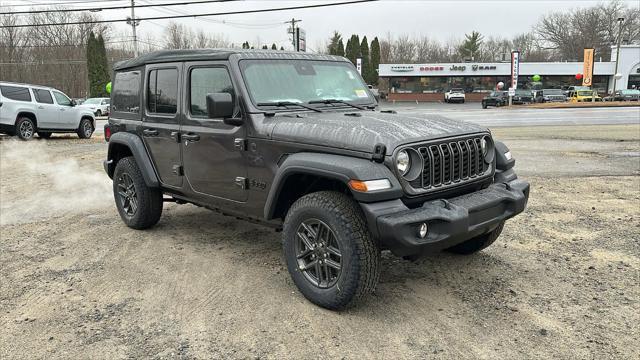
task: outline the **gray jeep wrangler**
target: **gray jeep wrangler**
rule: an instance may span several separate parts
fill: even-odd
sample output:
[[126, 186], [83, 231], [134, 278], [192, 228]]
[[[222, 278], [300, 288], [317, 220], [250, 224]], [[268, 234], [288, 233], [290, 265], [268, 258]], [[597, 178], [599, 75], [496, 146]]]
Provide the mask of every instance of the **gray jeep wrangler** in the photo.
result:
[[109, 151], [103, 167], [113, 180], [114, 201], [124, 223], [134, 229], [147, 229], [158, 222], [164, 202], [190, 203], [282, 230], [285, 261], [295, 284], [308, 300], [328, 309], [343, 309], [374, 290], [380, 274], [380, 253], [383, 249], [409, 259], [442, 250], [468, 255], [490, 246], [501, 233], [506, 220], [525, 210], [530, 184], [517, 178], [512, 157], [506, 145], [494, 140], [487, 129], [437, 116], [408, 116], [378, 109], [376, 101], [351, 62], [341, 57], [269, 51], [212, 50], [163, 50], [117, 64], [114, 70], [111, 113], [105, 131]]

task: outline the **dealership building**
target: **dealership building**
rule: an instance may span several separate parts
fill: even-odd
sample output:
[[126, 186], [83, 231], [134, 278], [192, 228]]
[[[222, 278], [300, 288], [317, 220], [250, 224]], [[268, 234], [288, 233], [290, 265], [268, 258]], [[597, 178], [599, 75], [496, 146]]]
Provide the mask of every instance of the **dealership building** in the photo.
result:
[[[388, 93], [389, 100], [406, 101], [443, 101], [444, 92], [453, 88], [461, 88], [465, 91], [467, 100], [476, 101], [487, 95], [486, 93], [494, 90], [499, 82], [503, 82], [506, 88], [510, 86], [511, 76], [511, 62], [486, 63], [482, 62], [468, 62], [462, 63], [400, 64], [379, 64], [379, 76], [387, 81], [388, 89], [379, 89]], [[561, 88], [581, 84], [581, 80], [576, 80], [576, 74], [583, 73], [583, 62], [521, 62], [518, 81], [518, 88], [526, 89], [537, 88]], [[620, 58], [618, 64], [618, 74], [623, 75], [617, 80], [616, 89], [640, 88], [640, 45], [621, 45], [620, 50]], [[604, 95], [612, 90], [615, 72], [616, 47], [612, 47], [611, 61], [594, 63], [592, 87]], [[533, 75], [539, 75], [542, 79], [537, 83], [532, 80]]]

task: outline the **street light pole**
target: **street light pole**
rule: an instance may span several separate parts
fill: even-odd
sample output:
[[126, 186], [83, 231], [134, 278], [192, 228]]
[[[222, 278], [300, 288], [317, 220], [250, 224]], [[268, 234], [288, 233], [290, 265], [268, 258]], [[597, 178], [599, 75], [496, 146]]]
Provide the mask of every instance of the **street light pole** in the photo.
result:
[[619, 24], [619, 31], [617, 41], [616, 59], [615, 66], [613, 84], [613, 88], [612, 93], [615, 93], [616, 89], [617, 76], [618, 72], [619, 57], [622, 32], [624, 18], [620, 16], [617, 20]]

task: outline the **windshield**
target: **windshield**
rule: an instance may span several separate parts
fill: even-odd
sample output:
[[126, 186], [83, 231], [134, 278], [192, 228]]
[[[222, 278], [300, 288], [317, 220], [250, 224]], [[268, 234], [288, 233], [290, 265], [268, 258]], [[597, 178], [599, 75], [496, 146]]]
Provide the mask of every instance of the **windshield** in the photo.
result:
[[516, 95], [523, 96], [528, 96], [532, 95], [531, 91], [527, 90], [516, 90], [515, 93]]
[[546, 95], [563, 95], [563, 91], [559, 89], [545, 89], [544, 91], [543, 89], [543, 94]]
[[100, 104], [101, 100], [102, 99], [96, 98], [90, 98], [83, 102], [83, 104]]
[[345, 62], [294, 60], [242, 60], [240, 64], [244, 80], [254, 104], [283, 102], [306, 103], [321, 100], [338, 100], [356, 103], [370, 103], [374, 101], [357, 71], [349, 64]]
[[593, 92], [591, 91], [579, 91], [577, 92], [578, 96], [592, 96]]
[[464, 91], [463, 90], [458, 88], [453, 88], [455, 89], [451, 89], [451, 93], [452, 92], [460, 93]]

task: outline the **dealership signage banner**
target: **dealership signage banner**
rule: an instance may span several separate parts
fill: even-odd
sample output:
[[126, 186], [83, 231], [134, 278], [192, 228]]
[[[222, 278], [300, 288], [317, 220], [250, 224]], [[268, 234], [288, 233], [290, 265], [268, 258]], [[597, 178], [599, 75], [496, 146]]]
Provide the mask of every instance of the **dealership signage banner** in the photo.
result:
[[583, 71], [582, 86], [592, 86], [593, 75], [594, 61], [594, 48], [584, 48], [584, 58]]
[[511, 86], [513, 89], [517, 89], [518, 78], [519, 70], [519, 51], [513, 51], [511, 54]]
[[356, 61], [356, 67], [359, 74], [362, 75], [362, 58], [357, 58]]

